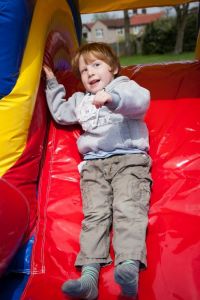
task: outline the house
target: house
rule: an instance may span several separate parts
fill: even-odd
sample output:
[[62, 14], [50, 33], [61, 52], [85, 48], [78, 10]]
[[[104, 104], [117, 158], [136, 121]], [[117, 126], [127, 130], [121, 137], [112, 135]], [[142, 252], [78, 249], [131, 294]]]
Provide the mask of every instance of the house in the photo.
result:
[[131, 25], [130, 33], [131, 33], [137, 36], [137, 35], [141, 35], [141, 33], [144, 33], [145, 27], [149, 24], [166, 16], [165, 11], [161, 11], [161, 12], [149, 14], [138, 14], [131, 16], [130, 21], [130, 27]]
[[[123, 18], [119, 19], [108, 19], [98, 20], [93, 23], [83, 24], [82, 29], [82, 33], [83, 39], [89, 42], [105, 42], [109, 44], [119, 43], [119, 42], [124, 40], [125, 38], [124, 19]], [[162, 12], [148, 14], [144, 13], [140, 14], [135, 14], [130, 17], [130, 33], [136, 36], [141, 36], [144, 32], [146, 25], [147, 25], [165, 16], [165, 11], [160, 11]]]

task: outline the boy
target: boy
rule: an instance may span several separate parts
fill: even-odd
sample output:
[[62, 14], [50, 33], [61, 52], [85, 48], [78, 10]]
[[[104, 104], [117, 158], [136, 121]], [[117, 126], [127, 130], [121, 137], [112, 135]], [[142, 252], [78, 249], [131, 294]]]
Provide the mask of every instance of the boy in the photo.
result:
[[80, 279], [66, 281], [62, 287], [63, 292], [70, 296], [91, 300], [98, 297], [98, 280], [100, 267], [111, 263], [109, 252], [110, 243], [109, 232], [111, 224], [113, 225], [113, 243], [115, 254], [115, 280], [120, 286], [123, 294], [131, 297], [137, 295], [139, 269], [146, 266], [146, 247], [145, 243], [151, 180], [150, 174], [151, 160], [147, 153], [149, 146], [147, 128], [143, 120], [150, 101], [150, 92], [125, 76], [119, 76], [120, 66], [118, 58], [109, 46], [103, 43], [90, 43], [79, 48], [72, 62], [73, 71], [81, 78], [86, 93], [76, 92], [66, 102], [64, 86], [58, 83], [51, 69], [44, 65], [47, 81], [46, 95], [49, 108], [54, 120], [60, 124], [66, 125], [80, 123], [84, 131], [77, 141], [78, 149], [85, 159], [79, 166], [81, 178], [81, 187], [84, 217], [80, 240], [80, 252], [77, 257], [75, 265], [83, 268]]

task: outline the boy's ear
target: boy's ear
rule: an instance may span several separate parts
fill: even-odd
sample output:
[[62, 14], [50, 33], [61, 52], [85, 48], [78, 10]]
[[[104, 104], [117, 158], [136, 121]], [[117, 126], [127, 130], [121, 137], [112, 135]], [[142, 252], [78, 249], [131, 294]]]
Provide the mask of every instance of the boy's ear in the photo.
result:
[[113, 72], [113, 76], [114, 75], [118, 74], [119, 70], [119, 69], [120, 68], [116, 67]]

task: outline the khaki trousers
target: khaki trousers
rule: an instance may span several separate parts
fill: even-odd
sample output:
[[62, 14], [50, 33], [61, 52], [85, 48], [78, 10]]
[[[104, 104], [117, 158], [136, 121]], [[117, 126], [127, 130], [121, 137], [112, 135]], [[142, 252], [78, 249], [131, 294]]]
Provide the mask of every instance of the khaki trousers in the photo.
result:
[[107, 264], [111, 262], [110, 251], [110, 232], [111, 224], [113, 227], [113, 244], [115, 255], [115, 265], [127, 259], [139, 260], [142, 266], [146, 267], [146, 230], [148, 222], [148, 214], [151, 182], [152, 182], [150, 174], [151, 160], [149, 156], [145, 154], [129, 154], [125, 155], [118, 155], [103, 159], [92, 160], [88, 160], [83, 167], [81, 173], [81, 187], [84, 217], [80, 238], [80, 252], [77, 257], [75, 265], [80, 266], [90, 263], [94, 263]]

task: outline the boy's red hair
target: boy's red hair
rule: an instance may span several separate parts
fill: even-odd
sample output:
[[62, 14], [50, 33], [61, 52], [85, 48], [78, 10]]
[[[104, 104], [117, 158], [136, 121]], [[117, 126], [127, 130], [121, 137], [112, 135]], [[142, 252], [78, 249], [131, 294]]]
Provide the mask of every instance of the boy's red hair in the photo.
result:
[[90, 43], [82, 45], [76, 52], [74, 57], [72, 60], [72, 68], [74, 73], [79, 77], [80, 77], [79, 66], [79, 59], [81, 55], [87, 63], [93, 61], [94, 57], [98, 59], [102, 60], [106, 63], [111, 67], [111, 71], [113, 72], [117, 69], [119, 74], [120, 68], [121, 68], [119, 60], [117, 56], [113, 50], [108, 44], [104, 43], [100, 43], [94, 42], [95, 43]]

